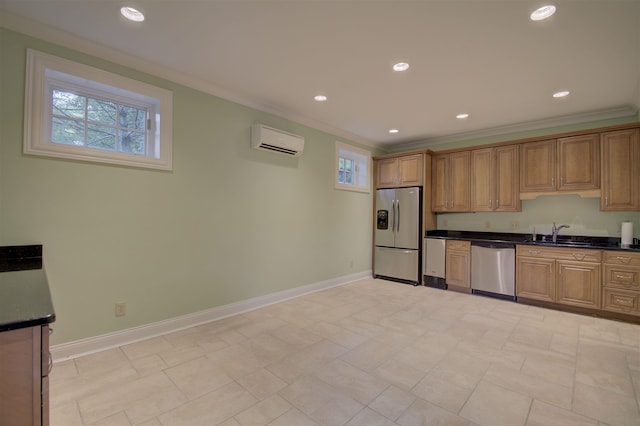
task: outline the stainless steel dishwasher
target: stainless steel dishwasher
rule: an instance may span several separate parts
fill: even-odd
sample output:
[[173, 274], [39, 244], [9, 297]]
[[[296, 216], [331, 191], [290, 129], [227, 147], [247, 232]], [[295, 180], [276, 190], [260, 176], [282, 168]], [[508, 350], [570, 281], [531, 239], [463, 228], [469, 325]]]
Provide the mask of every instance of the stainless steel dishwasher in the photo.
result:
[[473, 294], [478, 294], [505, 299], [515, 300], [515, 244], [486, 241], [472, 241], [471, 246], [471, 286]]

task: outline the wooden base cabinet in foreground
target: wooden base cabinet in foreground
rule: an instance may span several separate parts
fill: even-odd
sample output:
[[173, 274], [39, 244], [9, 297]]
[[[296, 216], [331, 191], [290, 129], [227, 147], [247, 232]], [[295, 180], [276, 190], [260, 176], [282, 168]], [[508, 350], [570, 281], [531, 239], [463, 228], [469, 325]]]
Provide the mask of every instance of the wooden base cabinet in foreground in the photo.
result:
[[518, 245], [516, 251], [516, 279], [517, 297], [580, 307], [595, 309], [600, 309], [601, 277], [601, 251], [597, 250], [574, 249], [568, 248], [552, 248]]
[[630, 315], [640, 316], [640, 253], [617, 251], [603, 251], [603, 309], [607, 311], [622, 313]]
[[0, 332], [0, 426], [12, 426], [49, 425], [49, 387], [48, 378], [50, 362], [49, 351], [49, 327], [45, 325]]
[[446, 240], [446, 245], [445, 254], [446, 258], [445, 263], [445, 279], [449, 289], [471, 293], [470, 279], [471, 269], [471, 247], [469, 241], [455, 240]]

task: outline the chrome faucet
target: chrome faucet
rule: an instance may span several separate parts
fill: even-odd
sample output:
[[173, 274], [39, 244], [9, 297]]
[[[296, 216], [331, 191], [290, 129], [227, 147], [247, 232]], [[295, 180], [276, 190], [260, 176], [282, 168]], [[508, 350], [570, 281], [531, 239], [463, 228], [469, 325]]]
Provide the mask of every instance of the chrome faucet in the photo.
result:
[[552, 234], [552, 242], [555, 243], [557, 242], [557, 238], [559, 231], [563, 228], [570, 228], [570, 226], [568, 225], [561, 225], [558, 227], [556, 227], [556, 223], [554, 222], [553, 221]]

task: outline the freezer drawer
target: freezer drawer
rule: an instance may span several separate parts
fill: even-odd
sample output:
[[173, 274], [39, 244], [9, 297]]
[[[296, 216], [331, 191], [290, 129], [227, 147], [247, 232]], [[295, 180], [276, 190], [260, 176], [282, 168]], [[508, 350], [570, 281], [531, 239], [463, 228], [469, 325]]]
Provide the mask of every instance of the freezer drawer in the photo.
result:
[[416, 283], [420, 283], [419, 274], [419, 264], [420, 250], [415, 250], [399, 249], [383, 247], [376, 247], [374, 259], [375, 263], [374, 272], [374, 276], [386, 277]]

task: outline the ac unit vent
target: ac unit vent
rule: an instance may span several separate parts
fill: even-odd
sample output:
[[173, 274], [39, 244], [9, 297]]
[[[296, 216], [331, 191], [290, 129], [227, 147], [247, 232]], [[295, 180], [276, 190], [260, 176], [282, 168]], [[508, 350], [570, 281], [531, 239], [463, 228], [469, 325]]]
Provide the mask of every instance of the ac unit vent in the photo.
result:
[[260, 124], [254, 124], [252, 127], [251, 146], [255, 149], [264, 150], [292, 157], [298, 157], [302, 154], [304, 147], [304, 138], [298, 135], [293, 134], [276, 129]]

